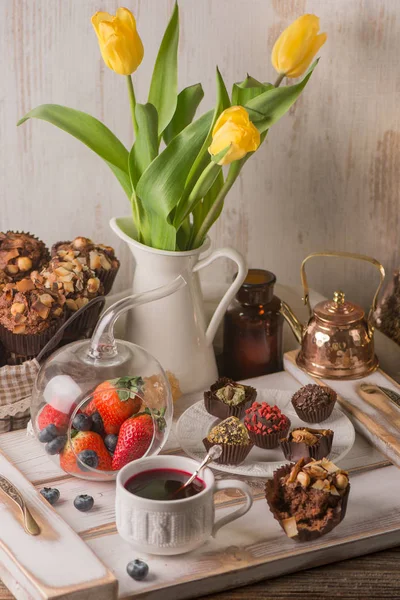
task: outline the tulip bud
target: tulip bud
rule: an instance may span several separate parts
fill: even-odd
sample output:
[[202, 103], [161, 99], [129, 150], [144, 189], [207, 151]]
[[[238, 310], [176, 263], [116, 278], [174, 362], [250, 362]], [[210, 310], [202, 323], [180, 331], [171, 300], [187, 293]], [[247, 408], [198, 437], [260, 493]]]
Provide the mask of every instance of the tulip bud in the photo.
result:
[[93, 16], [91, 20], [97, 36], [102, 56], [104, 61], [109, 68], [121, 75], [131, 75], [138, 67], [142, 61], [144, 53], [143, 44], [137, 32], [135, 19], [132, 13], [126, 8], [118, 8], [115, 17], [106, 12], [98, 12]]
[[225, 165], [242, 158], [249, 152], [256, 151], [260, 144], [260, 133], [249, 118], [248, 112], [242, 106], [234, 106], [225, 110], [220, 116], [215, 124], [212, 134], [212, 142], [208, 149], [209, 153], [214, 156], [229, 146], [229, 150], [227, 152], [218, 164]]
[[311, 14], [307, 14], [300, 17], [284, 30], [273, 47], [271, 60], [274, 67], [280, 74], [290, 78], [295, 78], [301, 76], [308, 68], [318, 51], [326, 41], [327, 37], [326, 33], [318, 34], [320, 26], [318, 17]]

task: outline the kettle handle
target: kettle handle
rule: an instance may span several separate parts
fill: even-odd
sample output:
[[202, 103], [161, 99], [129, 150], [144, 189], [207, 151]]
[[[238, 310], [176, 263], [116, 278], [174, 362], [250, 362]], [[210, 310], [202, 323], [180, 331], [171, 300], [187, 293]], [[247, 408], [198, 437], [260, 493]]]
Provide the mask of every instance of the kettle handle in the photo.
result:
[[383, 284], [385, 276], [385, 271], [383, 265], [373, 258], [362, 254], [343, 252], [326, 251], [322, 252], [316, 252], [309, 255], [303, 260], [300, 271], [303, 290], [303, 304], [307, 306], [311, 317], [312, 315], [312, 311], [309, 299], [309, 289], [305, 269], [306, 262], [311, 258], [318, 257], [330, 257], [347, 258], [365, 261], [375, 266], [379, 270], [380, 276], [380, 281], [377, 289], [374, 295], [368, 317], [368, 324], [370, 333], [373, 331], [372, 318], [377, 306], [377, 300]]

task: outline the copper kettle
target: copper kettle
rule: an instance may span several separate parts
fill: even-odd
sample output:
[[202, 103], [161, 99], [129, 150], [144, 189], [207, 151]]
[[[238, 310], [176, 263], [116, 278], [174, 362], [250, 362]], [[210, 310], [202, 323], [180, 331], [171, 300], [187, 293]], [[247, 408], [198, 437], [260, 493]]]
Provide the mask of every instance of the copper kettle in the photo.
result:
[[[378, 365], [378, 360], [374, 352], [374, 336], [373, 315], [376, 309], [377, 299], [383, 283], [385, 275], [384, 267], [375, 259], [364, 255], [342, 252], [322, 252], [310, 254], [303, 260], [300, 271], [303, 288], [303, 299], [304, 305], [308, 306], [310, 317], [307, 324], [302, 325], [285, 301], [281, 303], [280, 312], [289, 324], [296, 338], [301, 345], [296, 361], [298, 366], [314, 376], [329, 379], [354, 379], [363, 377], [374, 371]], [[312, 311], [309, 299], [309, 289], [305, 271], [306, 262], [313, 257], [329, 257], [350, 258], [366, 261], [374, 265], [380, 272], [380, 282], [373, 298], [372, 304], [367, 317], [362, 307], [349, 301], [345, 300], [345, 294], [341, 291], [334, 292], [333, 300], [328, 300], [318, 303]]]

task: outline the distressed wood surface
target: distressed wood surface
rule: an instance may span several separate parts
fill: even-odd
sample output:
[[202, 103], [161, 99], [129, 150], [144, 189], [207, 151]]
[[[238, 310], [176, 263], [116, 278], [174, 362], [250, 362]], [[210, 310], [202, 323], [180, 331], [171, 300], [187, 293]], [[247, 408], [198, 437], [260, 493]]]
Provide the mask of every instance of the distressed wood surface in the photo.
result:
[[[396, 0], [247, 0], [185, 0], [181, 2], [180, 87], [201, 81], [205, 89], [204, 111], [212, 105], [215, 95], [214, 72], [217, 62], [229, 86], [249, 73], [262, 80], [273, 80], [275, 75], [269, 60], [273, 42], [285, 26], [305, 11], [320, 15], [322, 29], [328, 33], [328, 41], [321, 53], [322, 59], [307, 89], [290, 113], [272, 129], [266, 144], [249, 163], [227, 200], [224, 215], [212, 231], [215, 245], [231, 244], [246, 255], [251, 266], [271, 268], [284, 283], [297, 283], [299, 262], [308, 252], [327, 248], [368, 253], [380, 259], [388, 270], [399, 264], [400, 251], [398, 243], [400, 187], [400, 113], [397, 106], [400, 87], [400, 3]], [[0, 227], [32, 230], [50, 243], [82, 233], [115, 245], [123, 262], [116, 288], [123, 289], [131, 278], [131, 258], [123, 243], [116, 239], [108, 227], [109, 217], [130, 212], [120, 185], [102, 162], [84, 146], [46, 123], [34, 122], [17, 129], [14, 123], [27, 111], [40, 103], [55, 102], [88, 111], [104, 121], [127, 144], [132, 142], [125, 81], [106, 68], [101, 59], [89, 17], [98, 9], [113, 11], [120, 3], [116, 0], [62, 0], [3, 0], [0, 4], [1, 99], [0, 106], [0, 180], [2, 192]], [[134, 77], [138, 100], [144, 101], [157, 48], [173, 4], [173, 0], [127, 0], [126, 5], [135, 12], [145, 47], [145, 60]], [[339, 282], [354, 299], [366, 304], [372, 293], [375, 279], [364, 265], [323, 262], [310, 267], [312, 285], [329, 296]], [[216, 265], [207, 276], [232, 277], [221, 265]]]

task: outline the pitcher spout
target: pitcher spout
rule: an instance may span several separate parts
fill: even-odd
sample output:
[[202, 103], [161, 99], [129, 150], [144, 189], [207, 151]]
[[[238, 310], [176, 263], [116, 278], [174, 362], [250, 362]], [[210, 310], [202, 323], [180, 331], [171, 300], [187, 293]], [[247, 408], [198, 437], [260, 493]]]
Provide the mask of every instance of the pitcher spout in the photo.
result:
[[281, 303], [280, 312], [286, 321], [289, 325], [295, 337], [299, 344], [301, 344], [303, 339], [305, 327], [298, 319], [289, 306], [289, 305], [282, 301]]

